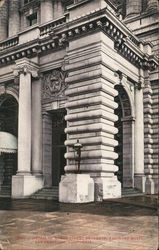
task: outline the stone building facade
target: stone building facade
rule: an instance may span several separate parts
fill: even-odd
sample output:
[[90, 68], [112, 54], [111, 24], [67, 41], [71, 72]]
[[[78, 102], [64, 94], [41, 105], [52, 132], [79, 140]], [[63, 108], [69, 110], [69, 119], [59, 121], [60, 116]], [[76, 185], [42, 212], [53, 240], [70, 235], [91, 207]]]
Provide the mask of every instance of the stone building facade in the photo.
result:
[[[18, 137], [18, 154], [0, 154], [0, 194], [8, 195], [7, 190], [11, 190], [11, 197], [16, 198], [30, 197], [39, 190], [50, 189], [52, 193], [59, 188], [59, 201], [64, 202], [78, 202], [101, 201], [108, 198], [121, 197], [121, 188], [134, 188], [149, 194], [158, 193], [158, 119], [159, 69], [158, 64], [159, 42], [158, 36], [159, 28], [159, 7], [158, 0], [73, 0], [60, 1], [56, 0], [0, 0], [0, 131], [8, 132]], [[80, 167], [80, 173], [77, 173], [78, 161], [78, 156], [74, 149], [74, 144], [78, 141], [82, 145]]]

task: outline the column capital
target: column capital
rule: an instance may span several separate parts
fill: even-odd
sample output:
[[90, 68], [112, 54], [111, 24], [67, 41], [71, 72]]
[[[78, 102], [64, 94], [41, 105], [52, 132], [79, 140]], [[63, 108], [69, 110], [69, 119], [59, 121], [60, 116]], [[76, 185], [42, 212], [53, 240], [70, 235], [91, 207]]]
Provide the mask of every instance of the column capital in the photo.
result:
[[139, 81], [136, 83], [135, 84], [135, 89], [140, 90], [144, 88], [144, 79], [141, 77], [139, 77]]
[[38, 65], [27, 58], [24, 58], [20, 59], [16, 61], [16, 65], [13, 69], [13, 73], [15, 77], [20, 76], [18, 75], [23, 74], [25, 75], [29, 73], [34, 78], [38, 78], [39, 76], [39, 67]]

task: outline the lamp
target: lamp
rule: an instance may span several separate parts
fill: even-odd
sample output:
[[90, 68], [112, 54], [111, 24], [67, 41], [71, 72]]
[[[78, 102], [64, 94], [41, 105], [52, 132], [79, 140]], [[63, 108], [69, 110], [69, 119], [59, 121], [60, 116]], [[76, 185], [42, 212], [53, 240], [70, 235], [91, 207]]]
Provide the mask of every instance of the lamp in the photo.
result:
[[80, 173], [80, 168], [81, 154], [81, 150], [83, 146], [81, 143], [80, 144], [78, 139], [77, 141], [74, 145], [73, 147], [75, 152], [76, 152], [77, 155], [78, 167], [77, 173]]

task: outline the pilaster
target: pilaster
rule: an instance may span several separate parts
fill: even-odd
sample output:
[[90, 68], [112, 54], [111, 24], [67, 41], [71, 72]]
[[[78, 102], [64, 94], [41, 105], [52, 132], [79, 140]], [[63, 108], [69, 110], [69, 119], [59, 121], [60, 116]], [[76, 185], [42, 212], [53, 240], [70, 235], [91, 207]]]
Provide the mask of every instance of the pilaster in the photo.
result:
[[135, 118], [136, 116], [135, 122], [135, 126], [134, 130], [135, 134], [135, 139], [134, 144], [135, 142], [134, 152], [135, 159], [135, 164], [134, 175], [135, 173], [134, 180], [134, 185], [135, 187], [143, 192], [145, 192], [145, 184], [144, 165], [144, 119], [143, 112], [144, 114], [143, 105], [143, 82], [140, 77], [139, 82], [135, 89]]

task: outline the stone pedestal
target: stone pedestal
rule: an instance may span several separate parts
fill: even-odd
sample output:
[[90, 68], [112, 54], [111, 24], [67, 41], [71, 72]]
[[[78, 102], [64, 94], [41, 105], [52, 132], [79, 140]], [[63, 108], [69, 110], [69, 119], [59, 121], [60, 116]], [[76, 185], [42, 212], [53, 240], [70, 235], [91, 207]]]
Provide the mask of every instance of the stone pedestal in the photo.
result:
[[134, 184], [135, 188], [139, 189], [140, 191], [144, 193], [145, 191], [145, 184], [146, 178], [144, 174], [135, 174], [134, 179]]
[[86, 174], [67, 174], [61, 177], [61, 181], [59, 185], [59, 200], [60, 202], [69, 203], [82, 203], [93, 202], [94, 200], [94, 182], [90, 175]]
[[121, 196], [121, 183], [118, 181], [116, 176], [113, 176], [111, 177], [106, 176], [104, 177], [95, 178], [94, 183], [95, 181], [95, 200], [98, 201], [102, 201], [104, 199], [116, 198], [120, 198]]
[[12, 198], [26, 198], [28, 197], [35, 192], [43, 187], [43, 180], [42, 176], [37, 176], [27, 175], [29, 176], [21, 175], [15, 175], [17, 176], [12, 176]]

